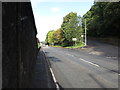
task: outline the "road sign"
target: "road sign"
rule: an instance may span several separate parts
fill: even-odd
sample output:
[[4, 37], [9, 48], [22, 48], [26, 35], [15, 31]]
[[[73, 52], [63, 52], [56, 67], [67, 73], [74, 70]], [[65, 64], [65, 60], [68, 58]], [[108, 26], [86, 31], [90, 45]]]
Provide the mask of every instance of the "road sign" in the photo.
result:
[[78, 40], [76, 38], [72, 38], [73, 42], [74, 41]]

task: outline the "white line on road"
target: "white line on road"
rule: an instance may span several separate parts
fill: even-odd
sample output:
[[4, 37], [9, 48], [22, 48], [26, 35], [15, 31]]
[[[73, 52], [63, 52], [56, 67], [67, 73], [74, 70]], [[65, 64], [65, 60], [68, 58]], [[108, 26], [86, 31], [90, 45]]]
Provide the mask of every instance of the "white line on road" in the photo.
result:
[[74, 57], [75, 56], [68, 53], [66, 53], [66, 55]]
[[[100, 66], [91, 62], [85, 60], [81, 58], [78, 58], [81, 60], [88, 63], [93, 65], [97, 67], [101, 67]], [[75, 56], [68, 53], [66, 53], [66, 55], [74, 57]]]
[[72, 54], [66, 53], [66, 55], [70, 56]]
[[88, 63], [98, 67], [100, 67], [100, 66], [91, 62], [85, 60], [81, 58], [78, 58], [81, 60]]
[[[47, 60], [48, 65], [50, 69], [51, 75], [52, 73], [53, 80], [56, 86], [56, 89], [59, 90], [60, 90], [60, 88], [58, 84], [57, 85], [57, 81], [53, 72], [52, 68], [51, 68], [49, 63], [48, 62], [50, 61]], [[44, 49], [43, 52], [45, 53]], [[46, 54], [45, 55], [46, 57]]]
[[60, 90], [58, 85], [54, 74], [52, 69], [50, 67], [50, 70], [52, 74], [53, 79], [56, 85], [57, 90]]

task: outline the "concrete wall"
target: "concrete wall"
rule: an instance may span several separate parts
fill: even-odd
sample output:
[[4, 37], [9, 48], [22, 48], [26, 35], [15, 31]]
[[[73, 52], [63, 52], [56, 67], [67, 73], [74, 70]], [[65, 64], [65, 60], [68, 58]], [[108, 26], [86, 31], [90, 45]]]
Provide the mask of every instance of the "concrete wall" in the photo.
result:
[[37, 49], [36, 37], [37, 31], [35, 25], [34, 18], [30, 2], [22, 3], [24, 2], [7, 2], [9, 3], [4, 2], [3, 4], [2, 2], [2, 88], [29, 88], [31, 83], [33, 70], [34, 70], [34, 67], [36, 60], [38, 50]]

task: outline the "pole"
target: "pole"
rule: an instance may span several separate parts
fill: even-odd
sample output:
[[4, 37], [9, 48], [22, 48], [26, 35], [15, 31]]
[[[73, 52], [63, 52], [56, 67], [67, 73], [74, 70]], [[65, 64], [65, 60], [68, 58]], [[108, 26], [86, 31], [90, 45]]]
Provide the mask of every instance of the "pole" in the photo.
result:
[[87, 44], [86, 45], [87, 42], [86, 31], [86, 18], [85, 21], [85, 47]]

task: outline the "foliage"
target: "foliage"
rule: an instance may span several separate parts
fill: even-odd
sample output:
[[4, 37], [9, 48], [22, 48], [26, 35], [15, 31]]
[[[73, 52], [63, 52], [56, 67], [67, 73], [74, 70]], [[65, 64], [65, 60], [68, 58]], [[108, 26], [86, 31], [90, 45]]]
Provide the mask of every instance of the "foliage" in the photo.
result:
[[60, 44], [63, 42], [64, 38], [63, 37], [63, 33], [60, 27], [59, 29], [57, 29], [54, 33], [54, 43], [59, 45]]
[[45, 44], [52, 45], [54, 42], [54, 31], [52, 30], [48, 32], [46, 37]]
[[50, 46], [53, 42], [55, 46], [56, 45], [67, 46], [73, 45], [74, 41], [73, 43], [72, 38], [77, 38], [76, 44], [77, 42], [78, 44], [81, 40], [81, 36], [83, 33], [83, 31], [81, 25], [79, 23], [78, 19], [82, 18], [76, 15], [78, 14], [76, 13], [70, 12], [72, 13], [67, 14], [63, 19], [63, 24], [62, 22], [61, 28], [60, 28], [55, 31], [49, 31], [47, 34], [45, 42], [46, 44], [50, 44]]
[[94, 2], [94, 4], [87, 13], [83, 15], [82, 20], [82, 26], [78, 23], [80, 23], [79, 20], [81, 17], [77, 16], [77, 13], [71, 12], [64, 17], [63, 18], [63, 22], [60, 28], [55, 31], [49, 31], [46, 37], [45, 43], [47, 44], [51, 44], [54, 43], [55, 45], [68, 46], [72, 46], [74, 42], [73, 43], [72, 38], [77, 38], [76, 44], [83, 42], [83, 38], [80, 36], [85, 33], [84, 30], [85, 23], [84, 23], [86, 18], [87, 35], [89, 36], [98, 37], [117, 37], [118, 35], [118, 31], [120, 27], [119, 23], [120, 21], [120, 3], [118, 2]]
[[81, 42], [76, 45], [64, 47], [67, 48], [77, 48], [84, 47], [86, 45], [84, 44]]
[[64, 38], [64, 43], [62, 44], [69, 45], [67, 44], [72, 44], [73, 40], [72, 42], [72, 38], [77, 38], [79, 41], [80, 34], [82, 33], [82, 29], [81, 26], [77, 25], [79, 24], [77, 13], [74, 13], [72, 12], [68, 14], [63, 18], [63, 22], [61, 26], [61, 30], [63, 31], [63, 35], [65, 39]]
[[83, 16], [82, 20], [83, 24], [83, 29], [84, 27], [84, 21], [86, 18], [87, 24], [86, 22], [87, 26], [87, 30], [88, 36], [103, 37], [118, 36], [118, 31], [120, 27], [119, 23], [120, 19], [120, 3], [114, 2], [96, 2], [87, 13]]

